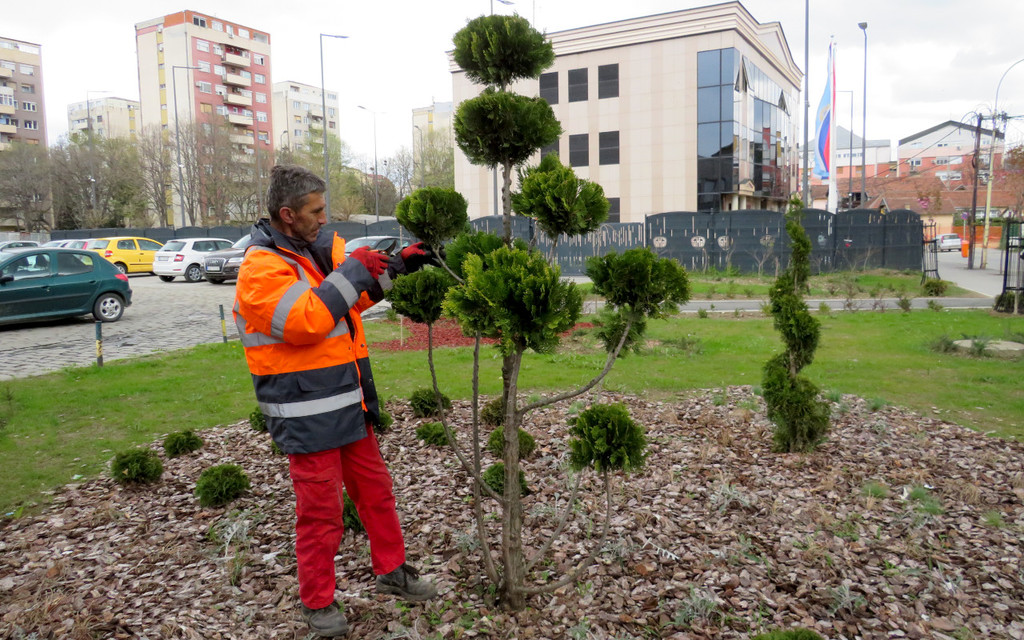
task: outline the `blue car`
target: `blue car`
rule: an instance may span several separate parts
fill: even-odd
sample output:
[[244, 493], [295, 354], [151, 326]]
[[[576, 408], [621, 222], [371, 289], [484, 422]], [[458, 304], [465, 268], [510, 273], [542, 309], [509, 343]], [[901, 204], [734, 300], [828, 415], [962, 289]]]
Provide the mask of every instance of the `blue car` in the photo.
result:
[[50, 247], [46, 248], [18, 249], [0, 254], [0, 324], [6, 324], [46, 320], [92, 314], [98, 321], [111, 322], [119, 320], [130, 303], [132, 294], [127, 277], [108, 261], [94, 252]]

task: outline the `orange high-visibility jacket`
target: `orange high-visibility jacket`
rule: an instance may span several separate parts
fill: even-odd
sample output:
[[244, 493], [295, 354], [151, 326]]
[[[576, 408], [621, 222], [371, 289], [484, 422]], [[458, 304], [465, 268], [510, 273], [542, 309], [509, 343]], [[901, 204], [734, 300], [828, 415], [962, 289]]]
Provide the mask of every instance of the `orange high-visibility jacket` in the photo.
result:
[[289, 246], [285, 238], [262, 221], [253, 227], [253, 242], [248, 249], [238, 277], [234, 315], [254, 385], [257, 400], [274, 441], [286, 453], [310, 453], [339, 447], [367, 436], [366, 422], [378, 423], [379, 409], [360, 313], [383, 298], [383, 286], [391, 285], [386, 273], [378, 283], [358, 260], [345, 260], [344, 241], [335, 234], [322, 233], [308, 251], [320, 253], [320, 263], [337, 267], [325, 276], [315, 263]]

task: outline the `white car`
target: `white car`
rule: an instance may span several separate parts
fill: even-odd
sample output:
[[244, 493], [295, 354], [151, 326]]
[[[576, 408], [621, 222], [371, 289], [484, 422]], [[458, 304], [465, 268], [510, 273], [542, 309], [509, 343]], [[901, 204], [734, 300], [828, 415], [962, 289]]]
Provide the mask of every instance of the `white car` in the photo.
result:
[[955, 233], [950, 234], [941, 234], [936, 237], [937, 251], [961, 251], [961, 238]]
[[159, 276], [164, 282], [169, 282], [182, 275], [187, 282], [198, 282], [204, 279], [202, 266], [207, 253], [228, 248], [232, 245], [230, 240], [219, 238], [206, 238], [186, 238], [169, 240], [162, 248], [155, 253], [153, 264], [153, 272]]

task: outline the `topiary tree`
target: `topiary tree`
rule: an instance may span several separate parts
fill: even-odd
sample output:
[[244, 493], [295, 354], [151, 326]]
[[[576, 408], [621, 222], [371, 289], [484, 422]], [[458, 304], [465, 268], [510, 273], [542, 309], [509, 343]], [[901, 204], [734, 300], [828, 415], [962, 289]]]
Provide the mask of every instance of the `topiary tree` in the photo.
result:
[[251, 486], [248, 477], [239, 465], [231, 464], [222, 464], [207, 468], [200, 475], [196, 484], [195, 493], [202, 507], [219, 507], [228, 504], [243, 494]]
[[179, 432], [171, 433], [165, 438], [163, 444], [166, 455], [171, 458], [190, 453], [202, 447], [204, 441], [191, 430], [187, 430]]
[[116, 454], [111, 467], [111, 476], [118, 483], [124, 485], [150, 484], [156, 482], [161, 478], [163, 471], [163, 464], [156, 452], [146, 449], [136, 449]]
[[811, 363], [820, 338], [820, 323], [811, 315], [803, 298], [809, 275], [809, 259], [811, 243], [800, 221], [804, 206], [798, 197], [793, 196], [786, 214], [786, 229], [792, 245], [792, 255], [789, 267], [779, 276], [770, 291], [768, 310], [785, 344], [785, 350], [770, 359], [764, 366], [762, 387], [768, 416], [775, 424], [774, 445], [778, 452], [812, 451], [825, 437], [829, 424], [829, 405], [818, 398], [818, 388], [799, 372]]

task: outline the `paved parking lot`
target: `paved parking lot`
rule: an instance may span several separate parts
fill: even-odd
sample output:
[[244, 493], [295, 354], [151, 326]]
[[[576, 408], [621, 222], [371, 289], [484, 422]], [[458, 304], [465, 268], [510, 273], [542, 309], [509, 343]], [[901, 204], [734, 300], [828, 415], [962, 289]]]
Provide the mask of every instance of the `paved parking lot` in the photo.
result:
[[[181, 279], [166, 283], [151, 275], [132, 275], [129, 280], [133, 293], [133, 303], [118, 322], [103, 324], [103, 354], [106, 361], [183, 348], [205, 343], [217, 342], [222, 339], [219, 305], [223, 305], [229, 339], [237, 335], [230, 313], [235, 291], [234, 282], [217, 285], [205, 282], [188, 283]], [[96, 364], [94, 320], [89, 316], [34, 325], [0, 326], [0, 379], [37, 375], [66, 367]]]

